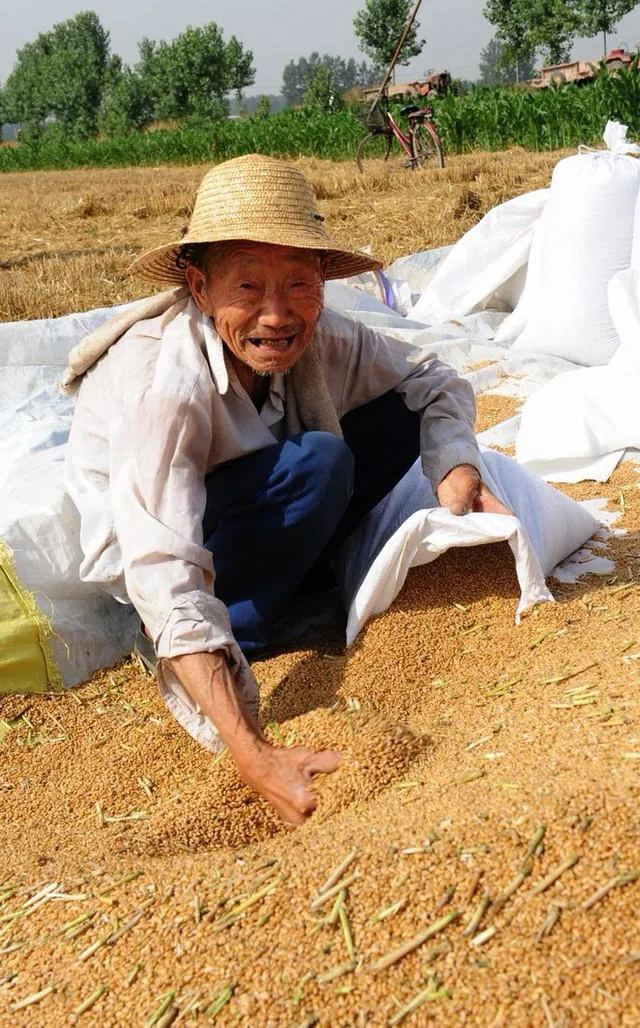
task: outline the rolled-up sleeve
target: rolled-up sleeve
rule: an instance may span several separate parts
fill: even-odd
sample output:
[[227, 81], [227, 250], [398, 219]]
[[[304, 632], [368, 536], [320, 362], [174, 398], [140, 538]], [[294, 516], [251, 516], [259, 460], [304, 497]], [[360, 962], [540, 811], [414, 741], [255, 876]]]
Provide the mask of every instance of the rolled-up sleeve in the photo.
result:
[[358, 321], [339, 317], [340, 329], [328, 322], [331, 336], [336, 331], [348, 334], [347, 345], [332, 347], [329, 372], [335, 383], [334, 389], [341, 388], [340, 416], [392, 389], [401, 394], [408, 408], [419, 414], [421, 419], [421, 455], [424, 474], [430, 481], [434, 490], [453, 467], [467, 463], [480, 470], [480, 454], [473, 429], [475, 418], [475, 400], [472, 387], [450, 367], [419, 347], [372, 330]]
[[211, 554], [203, 545], [202, 521], [206, 499], [204, 480], [212, 438], [212, 416], [210, 391], [203, 386], [207, 369], [203, 361], [202, 370], [188, 389], [176, 375], [178, 382], [164, 382], [158, 373], [138, 391], [132, 391], [121, 409], [121, 416], [112, 436], [110, 486], [114, 526], [121, 552], [126, 590], [154, 642], [159, 657], [174, 657], [184, 653], [230, 649], [234, 642], [226, 606], [213, 595], [214, 572]]

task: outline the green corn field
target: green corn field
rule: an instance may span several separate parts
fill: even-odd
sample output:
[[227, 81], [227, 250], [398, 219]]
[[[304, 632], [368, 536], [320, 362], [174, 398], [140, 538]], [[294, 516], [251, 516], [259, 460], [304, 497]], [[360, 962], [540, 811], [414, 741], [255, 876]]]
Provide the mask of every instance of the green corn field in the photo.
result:
[[[253, 151], [280, 157], [313, 156], [338, 160], [352, 158], [357, 144], [366, 131], [357, 111], [352, 108], [329, 114], [315, 109], [294, 109], [264, 118], [248, 118], [169, 130], [137, 133], [120, 138], [106, 138], [81, 141], [60, 139], [59, 134], [14, 146], [0, 146], [0, 171], [139, 165], [212, 163]], [[478, 88], [463, 96], [450, 95], [434, 101], [435, 119], [446, 153], [463, 153], [475, 150], [501, 150], [515, 145], [536, 151], [599, 143], [608, 118], [619, 120], [629, 126], [631, 138], [640, 134], [640, 70], [637, 62], [613, 74], [602, 69], [594, 82], [584, 86], [567, 85], [539, 90], [503, 87]]]

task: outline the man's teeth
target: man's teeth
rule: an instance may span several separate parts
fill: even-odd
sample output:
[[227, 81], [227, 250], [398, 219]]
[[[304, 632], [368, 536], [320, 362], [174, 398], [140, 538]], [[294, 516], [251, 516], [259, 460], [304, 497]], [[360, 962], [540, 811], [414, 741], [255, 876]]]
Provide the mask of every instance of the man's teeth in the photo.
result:
[[253, 345], [260, 346], [265, 345], [269, 347], [280, 348], [284, 348], [291, 344], [295, 336], [290, 336], [276, 339], [272, 338], [250, 337], [250, 341]]

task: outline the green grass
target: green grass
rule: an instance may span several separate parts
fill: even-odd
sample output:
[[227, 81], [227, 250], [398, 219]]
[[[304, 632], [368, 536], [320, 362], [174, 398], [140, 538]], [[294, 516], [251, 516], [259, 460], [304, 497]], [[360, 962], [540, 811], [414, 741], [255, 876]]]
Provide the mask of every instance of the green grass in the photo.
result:
[[[357, 143], [366, 130], [352, 109], [330, 114], [315, 110], [287, 110], [266, 118], [249, 118], [175, 130], [140, 133], [118, 138], [82, 141], [60, 139], [59, 132], [36, 142], [0, 148], [0, 171], [139, 165], [211, 163], [254, 151], [279, 157], [313, 156], [339, 160], [353, 157]], [[535, 91], [497, 87], [477, 89], [462, 97], [451, 96], [435, 101], [436, 122], [447, 153], [462, 153], [474, 150], [500, 150], [516, 145], [535, 151], [599, 143], [606, 121], [612, 117], [629, 125], [631, 137], [640, 133], [640, 73], [637, 64], [614, 75], [602, 72], [595, 83], [581, 87], [571, 85]]]

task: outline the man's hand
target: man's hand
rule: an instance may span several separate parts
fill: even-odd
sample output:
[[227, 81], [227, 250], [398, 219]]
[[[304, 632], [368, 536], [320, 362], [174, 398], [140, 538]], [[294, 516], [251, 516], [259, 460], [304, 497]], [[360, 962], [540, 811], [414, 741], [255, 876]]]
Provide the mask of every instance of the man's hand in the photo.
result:
[[327, 750], [316, 753], [304, 748], [282, 748], [271, 745], [247, 710], [236, 688], [234, 676], [222, 651], [187, 654], [173, 658], [171, 663], [176, 674], [192, 699], [215, 726], [223, 743], [227, 746], [243, 781], [267, 800], [286, 824], [301, 825], [317, 806], [317, 797], [313, 789], [313, 775], [335, 771], [341, 761], [340, 754], [335, 751]]
[[463, 464], [453, 468], [440, 483], [437, 489], [437, 497], [440, 504], [449, 509], [454, 515], [462, 515], [472, 512], [482, 512], [504, 514], [513, 514], [491, 492], [482, 480], [476, 468], [471, 465]]
[[265, 798], [287, 825], [296, 826], [303, 824], [317, 806], [318, 798], [313, 789], [313, 775], [334, 772], [341, 762], [341, 756], [337, 751], [326, 750], [315, 753], [307, 749], [299, 747], [289, 749], [273, 746], [266, 742], [261, 742], [248, 754], [244, 753], [235, 755], [239, 773], [245, 783]]

